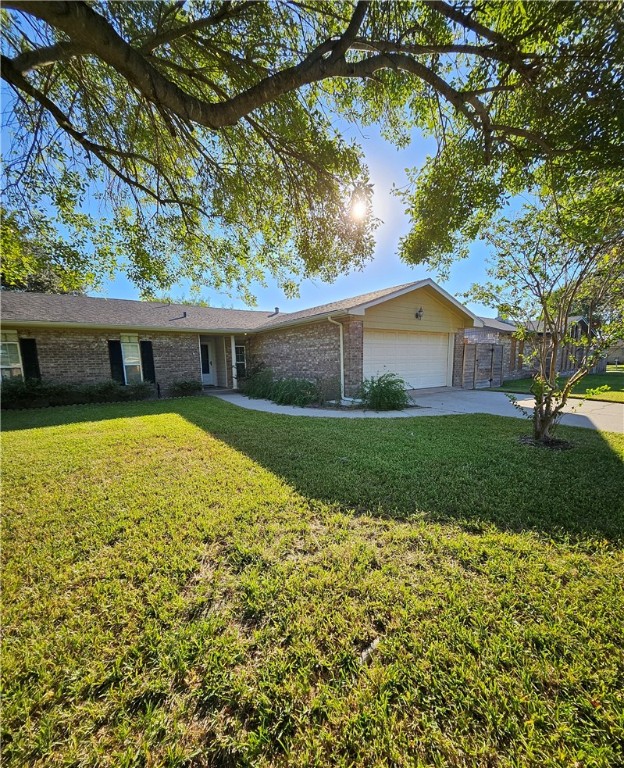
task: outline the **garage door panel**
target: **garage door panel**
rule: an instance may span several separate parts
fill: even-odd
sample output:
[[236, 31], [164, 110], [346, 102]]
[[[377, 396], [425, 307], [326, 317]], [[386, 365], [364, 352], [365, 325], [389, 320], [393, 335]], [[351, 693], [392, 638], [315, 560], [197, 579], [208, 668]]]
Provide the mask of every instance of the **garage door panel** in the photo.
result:
[[403, 333], [395, 331], [383, 331], [367, 330], [364, 334], [363, 372], [365, 378], [376, 377], [388, 372], [395, 373], [406, 381], [409, 387], [414, 389], [447, 385], [447, 374], [449, 362], [449, 335], [438, 333]]

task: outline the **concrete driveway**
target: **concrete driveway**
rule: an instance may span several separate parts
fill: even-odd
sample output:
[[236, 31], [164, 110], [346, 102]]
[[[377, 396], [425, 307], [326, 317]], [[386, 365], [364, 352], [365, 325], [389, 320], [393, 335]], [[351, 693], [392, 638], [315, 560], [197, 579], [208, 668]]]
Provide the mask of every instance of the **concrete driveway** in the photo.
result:
[[[505, 393], [486, 390], [469, 390], [444, 388], [435, 390], [415, 390], [410, 393], [415, 403], [424, 409], [431, 409], [431, 415], [438, 414], [481, 413], [522, 418], [522, 413], [513, 406]], [[624, 404], [588, 400], [570, 399], [566, 406], [560, 423], [570, 426], [576, 426], [605, 431], [624, 433]], [[519, 403], [527, 414], [532, 410], [534, 398], [530, 395], [517, 395]]]

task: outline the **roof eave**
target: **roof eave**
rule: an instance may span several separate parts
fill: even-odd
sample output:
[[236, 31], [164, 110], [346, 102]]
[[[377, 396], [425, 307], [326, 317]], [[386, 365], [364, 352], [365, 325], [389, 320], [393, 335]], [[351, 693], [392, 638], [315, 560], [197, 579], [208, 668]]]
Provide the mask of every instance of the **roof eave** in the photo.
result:
[[346, 310], [340, 310], [336, 311], [325, 312], [311, 316], [269, 325], [265, 325], [255, 328], [250, 332], [257, 333], [268, 332], [303, 324], [322, 321], [330, 317], [337, 317], [346, 316], [350, 313]]
[[2, 319], [2, 326], [6, 326], [53, 328], [80, 329], [89, 330], [107, 330], [155, 332], [197, 333], [205, 335], [214, 334], [246, 334], [254, 332], [258, 329], [244, 328], [177, 327], [165, 326], [150, 326], [125, 323], [121, 325], [112, 323], [79, 323], [64, 321], [44, 321], [13, 319]]
[[431, 279], [427, 279], [413, 283], [411, 285], [379, 298], [359, 305], [348, 310], [348, 314], [359, 315], [364, 315], [366, 310], [385, 302], [399, 297], [413, 291], [426, 287], [430, 287], [437, 292], [463, 314], [469, 317], [473, 320], [473, 327], [483, 327], [483, 323], [480, 318], [470, 311]]

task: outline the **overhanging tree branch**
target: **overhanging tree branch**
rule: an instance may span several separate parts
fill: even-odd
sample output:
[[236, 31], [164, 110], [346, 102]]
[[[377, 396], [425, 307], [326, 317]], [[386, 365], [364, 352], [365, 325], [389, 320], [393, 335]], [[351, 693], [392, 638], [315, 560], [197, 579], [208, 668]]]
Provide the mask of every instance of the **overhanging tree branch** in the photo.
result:
[[156, 48], [215, 25], [227, 19], [230, 19], [240, 14], [248, 7], [253, 6], [253, 2], [243, 2], [236, 4], [227, 0], [218, 11], [207, 17], [201, 18], [180, 26], [171, 28], [149, 37], [138, 49], [145, 54], [152, 52]]
[[[146, 156], [112, 147], [107, 147], [90, 140], [72, 124], [68, 116], [52, 101], [46, 95], [35, 88], [18, 72], [13, 69], [11, 61], [2, 56], [1, 63], [4, 79], [12, 85], [30, 96], [52, 115], [61, 129], [73, 138], [86, 152], [95, 156], [116, 176], [125, 183], [141, 191], [161, 205], [177, 205], [184, 216], [184, 207], [189, 205], [189, 201], [181, 198], [176, 192], [173, 184], [168, 181], [161, 168], [158, 168], [159, 174], [163, 176], [171, 191], [173, 197], [163, 197], [154, 190], [138, 181], [136, 173], [131, 177], [111, 162], [109, 156], [125, 160], [135, 160], [155, 167], [154, 161]], [[198, 212], [206, 212], [190, 203], [190, 207], [195, 207]]]
[[[488, 156], [493, 129], [510, 134], [504, 126], [492, 127], [487, 108], [478, 100], [478, 91], [462, 92], [456, 90], [431, 68], [415, 59], [414, 55], [431, 48], [396, 44], [380, 41], [369, 46], [381, 52], [357, 62], [348, 62], [343, 56], [355, 42], [369, 6], [365, 1], [357, 4], [344, 34], [337, 41], [324, 41], [298, 64], [280, 70], [240, 93], [219, 102], [206, 101], [186, 92], [178, 85], [163, 75], [143, 54], [154, 47], [145, 43], [139, 51], [125, 41], [104, 18], [84, 3], [9, 2], [5, 5], [33, 14], [70, 36], [71, 43], [51, 46], [37, 57], [34, 52], [16, 57], [13, 63], [14, 68], [23, 70], [71, 55], [89, 53], [98, 57], [121, 74], [151, 102], [185, 120], [216, 130], [234, 124], [244, 116], [292, 91], [313, 83], [332, 78], [371, 78], [378, 70], [391, 69], [411, 73], [431, 86], [469, 120], [475, 129], [483, 131]], [[526, 74], [527, 64], [508, 42], [503, 50], [474, 46], [445, 46], [448, 51], [462, 49], [475, 55], [509, 61], [513, 67]], [[164, 42], [166, 36], [182, 37], [197, 28], [216, 23], [226, 17], [229, 9], [221, 9], [221, 13], [154, 37], [152, 42]], [[500, 34], [485, 35], [479, 24], [479, 32], [500, 46]], [[441, 9], [448, 16], [448, 7], [442, 2]], [[541, 139], [541, 147], [546, 148], [546, 142]], [[535, 139], [530, 133], [524, 138]], [[360, 51], [365, 42], [359, 41]], [[239, 11], [245, 4], [235, 7]]]
[[[609, 4], [597, 15], [584, 4], [528, 4], [523, 14], [514, 14], [513, 0], [502, 0], [501, 8], [474, 0], [447, 0], [441, 3], [319, 2], [220, 0], [184, 4], [176, 0], [118, 3], [96, 0], [54, 3], [6, 0], [3, 51], [8, 57], [2, 75], [16, 95], [7, 104], [15, 136], [7, 148], [5, 191], [16, 211], [36, 209], [42, 196], [55, 202], [62, 218], [69, 207], [82, 228], [84, 196], [95, 186], [123, 238], [128, 235], [127, 218], [136, 207], [132, 235], [136, 258], [144, 259], [144, 242], [197, 264], [206, 233], [222, 228], [218, 271], [232, 263], [225, 251], [238, 242], [238, 263], [218, 277], [232, 284], [258, 260], [279, 270], [327, 264], [332, 275], [372, 253], [371, 222], [357, 226], [345, 216], [345, 199], [354, 185], [369, 189], [364, 159], [356, 145], [342, 138], [334, 116], [367, 123], [384, 121], [387, 136], [399, 146], [414, 128], [432, 132], [439, 152], [410, 174], [413, 186], [401, 192], [413, 220], [412, 230], [399, 247], [405, 260], [443, 269], [511, 194], [533, 183], [565, 192], [579, 188], [600, 169], [611, 198], [623, 139], [615, 116], [622, 100], [611, 74], [622, 58], [612, 41], [618, 20]], [[179, 230], [177, 207], [191, 215]], [[154, 208], [161, 223], [158, 236], [152, 225]]]

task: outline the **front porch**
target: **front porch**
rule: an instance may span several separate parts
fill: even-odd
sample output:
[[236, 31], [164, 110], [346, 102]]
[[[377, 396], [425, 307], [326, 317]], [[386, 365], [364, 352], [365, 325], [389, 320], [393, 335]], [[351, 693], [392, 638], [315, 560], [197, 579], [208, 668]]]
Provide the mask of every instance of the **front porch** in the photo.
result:
[[239, 336], [232, 334], [200, 334], [198, 339], [200, 354], [200, 373], [202, 385], [206, 389], [218, 388], [227, 390], [238, 389], [238, 381], [246, 374], [247, 354], [245, 335]]

